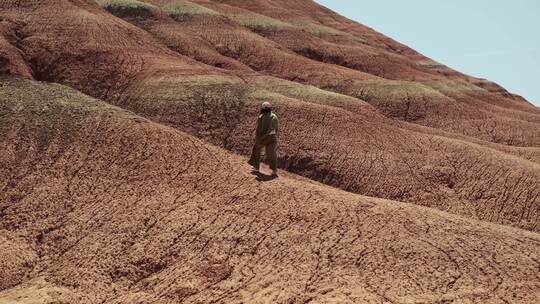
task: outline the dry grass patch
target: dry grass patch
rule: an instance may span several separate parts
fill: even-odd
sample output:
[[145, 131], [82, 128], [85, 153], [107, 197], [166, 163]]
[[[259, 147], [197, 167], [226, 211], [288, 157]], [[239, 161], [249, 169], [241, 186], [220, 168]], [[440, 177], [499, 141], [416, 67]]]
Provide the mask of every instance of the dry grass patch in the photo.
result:
[[458, 93], [477, 92], [487, 92], [486, 90], [475, 85], [464, 81], [454, 81], [448, 80], [450, 81], [438, 81], [426, 82], [425, 84], [430, 87], [435, 89], [440, 92], [444, 94], [454, 94]]
[[108, 10], [111, 9], [118, 9], [125, 8], [129, 9], [144, 8], [154, 8], [156, 7], [152, 5], [141, 1], [133, 0], [96, 0], [97, 4], [104, 8]]
[[271, 32], [290, 28], [294, 28], [294, 26], [290, 24], [273, 18], [258, 14], [252, 13], [254, 14], [245, 14], [233, 15], [229, 17], [236, 22], [245, 27], [246, 27], [255, 32]]
[[203, 16], [207, 17], [216, 16], [220, 16], [221, 14], [213, 10], [201, 5], [187, 1], [173, 1], [175, 2], [165, 4], [161, 7], [162, 11], [174, 19], [179, 20], [184, 20], [191, 17], [196, 16]]

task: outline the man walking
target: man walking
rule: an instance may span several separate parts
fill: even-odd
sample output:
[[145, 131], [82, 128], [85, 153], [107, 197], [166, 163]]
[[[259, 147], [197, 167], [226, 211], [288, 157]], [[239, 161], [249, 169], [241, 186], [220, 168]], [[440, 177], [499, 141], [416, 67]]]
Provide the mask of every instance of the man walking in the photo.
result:
[[278, 118], [272, 111], [272, 105], [268, 102], [264, 102], [261, 107], [261, 111], [257, 121], [256, 137], [250, 160], [247, 162], [254, 167], [254, 172], [258, 173], [260, 166], [260, 156], [262, 148], [265, 148], [266, 159], [272, 171], [272, 176], [277, 176], [277, 146], [278, 124]]

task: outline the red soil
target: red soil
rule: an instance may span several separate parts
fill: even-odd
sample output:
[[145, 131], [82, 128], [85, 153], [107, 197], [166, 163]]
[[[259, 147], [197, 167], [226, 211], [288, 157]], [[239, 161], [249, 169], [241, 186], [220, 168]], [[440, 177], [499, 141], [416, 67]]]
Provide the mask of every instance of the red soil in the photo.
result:
[[[59, 1], [0, 2], [0, 74], [9, 78], [0, 84], [2, 134], [0, 184], [0, 260], [0, 304], [24, 296], [70, 302], [281, 302], [393, 302], [430, 301], [535, 303], [539, 299], [540, 163], [540, 110], [497, 85], [453, 71], [384, 36], [308, 1], [134, 1], [139, 7], [99, 7], [93, 0]], [[376, 199], [345, 193], [287, 173], [269, 182], [256, 181], [240, 156], [249, 154], [258, 103], [271, 99], [280, 118], [280, 168], [332, 186]], [[133, 112], [126, 112], [59, 86], [11, 79], [15, 77], [60, 83]], [[196, 2], [205, 8], [174, 16], [166, 6]], [[527, 231], [485, 222], [519, 227]]]
[[[61, 9], [62, 17], [48, 5], [40, 4], [27, 11], [19, 7], [4, 12], [12, 20], [23, 19], [26, 25], [18, 30], [23, 38], [17, 45], [38, 79], [63, 83], [136, 112], [157, 122], [176, 127], [222, 147], [246, 155], [250, 149], [253, 123], [258, 103], [269, 98], [275, 102], [283, 127], [280, 143], [282, 168], [352, 192], [425, 205], [479, 219], [516, 226], [537, 231], [539, 227], [540, 198], [538, 165], [537, 124], [537, 109], [529, 106], [529, 112], [520, 109], [526, 105], [484, 91], [470, 84], [461, 92], [462, 84], [436, 82], [435, 86], [442, 86], [441, 92], [416, 82], [394, 82], [362, 72], [304, 58], [222, 16], [198, 16], [177, 22], [164, 13], [122, 14], [131, 24], [118, 19], [94, 5], [59, 1], [52, 6]], [[382, 97], [373, 105], [389, 110], [406, 103], [408, 120], [427, 122], [429, 111], [436, 111], [438, 126], [463, 134], [471, 133], [498, 142], [530, 143], [530, 148], [515, 148], [425, 128], [420, 132], [411, 132], [411, 127], [382, 116], [377, 109], [353, 96]], [[230, 71], [209, 66], [177, 53], [193, 54], [180, 47], [186, 37], [193, 37], [193, 50], [214, 47], [236, 50], [232, 59], [239, 63]], [[359, 83], [366, 85], [351, 97], [318, 90], [312, 87], [267, 76], [262, 73], [326, 87], [342, 88], [345, 93]], [[501, 105], [489, 105], [479, 99], [467, 100], [477, 90], [492, 97], [493, 102]], [[241, 9], [214, 5], [214, 9], [247, 13]], [[504, 103], [515, 103], [515, 110], [502, 107]], [[463, 97], [461, 103], [451, 98], [452, 94]], [[483, 126], [485, 135], [478, 135], [479, 125]], [[232, 55], [222, 50], [220, 54]], [[423, 103], [415, 104], [415, 98]]]
[[10, 80], [1, 82], [0, 92], [4, 97], [9, 87], [11, 98], [3, 98], [0, 119], [2, 130], [0, 158], [3, 165], [0, 198], [1, 233], [0, 303], [210, 303], [300, 303], [305, 301], [350, 303], [369, 302], [494, 302], [533, 303], [540, 299], [538, 274], [540, 238], [536, 233], [472, 220], [414, 205], [350, 194], [286, 173], [279, 178], [265, 182], [256, 180], [245, 164], [245, 160], [174, 129], [165, 127], [60, 86]]

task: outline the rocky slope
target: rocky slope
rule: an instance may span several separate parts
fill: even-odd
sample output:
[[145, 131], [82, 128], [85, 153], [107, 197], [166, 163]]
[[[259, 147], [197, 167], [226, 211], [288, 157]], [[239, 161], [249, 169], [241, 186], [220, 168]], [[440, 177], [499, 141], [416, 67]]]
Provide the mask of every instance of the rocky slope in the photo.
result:
[[243, 159], [174, 129], [157, 124], [62, 86], [10, 79], [1, 83], [2, 108], [0, 113], [2, 174], [0, 204], [1, 228], [0, 303], [217, 303], [392, 302], [399, 303], [416, 301], [509, 302], [532, 303], [540, 298], [538, 276], [540, 237], [535, 233], [476, 221], [418, 206], [351, 194], [285, 173], [278, 179], [268, 180], [251, 175]]
[[[458, 73], [360, 24], [345, 19], [311, 1], [257, 0], [253, 1], [111, 0], [4, 1], [0, 1], [0, 125], [1, 131], [0, 232], [0, 302], [27, 301], [100, 303], [199, 302], [442, 302], [536, 302], [539, 296], [540, 164], [540, 110], [494, 83]], [[280, 167], [290, 172], [276, 180], [252, 176], [244, 162], [250, 148], [259, 103], [268, 100], [274, 103], [281, 122]]]
[[[62, 83], [166, 125], [175, 127], [214, 144], [244, 155], [249, 153], [257, 104], [264, 100], [271, 100], [276, 104], [283, 128], [280, 145], [282, 168], [345, 190], [367, 195], [415, 203], [484, 220], [502, 223], [537, 231], [540, 207], [540, 183], [538, 135], [539, 109], [492, 88], [474, 85], [480, 81], [440, 67], [434, 70], [418, 63], [422, 56], [363, 27], [344, 20], [308, 1], [298, 2], [290, 8], [283, 2], [238, 2], [134, 1], [38, 1], [17, 5], [10, 2], [3, 5], [5, 36], [11, 73], [46, 81]], [[297, 52], [291, 41], [312, 42], [327, 51], [326, 43], [341, 46], [343, 56], [358, 56], [349, 61], [380, 66], [384, 73], [359, 65], [349, 67], [307, 57]], [[286, 7], [289, 13], [280, 16], [278, 7]], [[305, 15], [305, 11], [320, 11], [313, 16]], [[329, 22], [328, 18], [338, 20], [342, 26]], [[368, 51], [374, 56], [361, 55]]]

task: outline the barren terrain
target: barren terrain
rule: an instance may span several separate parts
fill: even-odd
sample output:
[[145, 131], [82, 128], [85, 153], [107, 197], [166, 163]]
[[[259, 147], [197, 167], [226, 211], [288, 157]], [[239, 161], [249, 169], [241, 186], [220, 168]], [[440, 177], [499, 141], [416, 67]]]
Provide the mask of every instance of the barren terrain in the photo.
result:
[[[540, 301], [540, 109], [494, 83], [458, 73], [362, 25], [343, 18], [311, 1], [259, 0], [252, 1], [114, 0], [83, 0], [21, 1], [3, 0], [0, 9], [0, 303], [328, 303], [416, 303], [420, 302], [511, 303], [535, 303]], [[270, 99], [280, 119], [279, 157], [280, 177], [254, 176], [245, 162], [251, 147], [258, 104]]]

